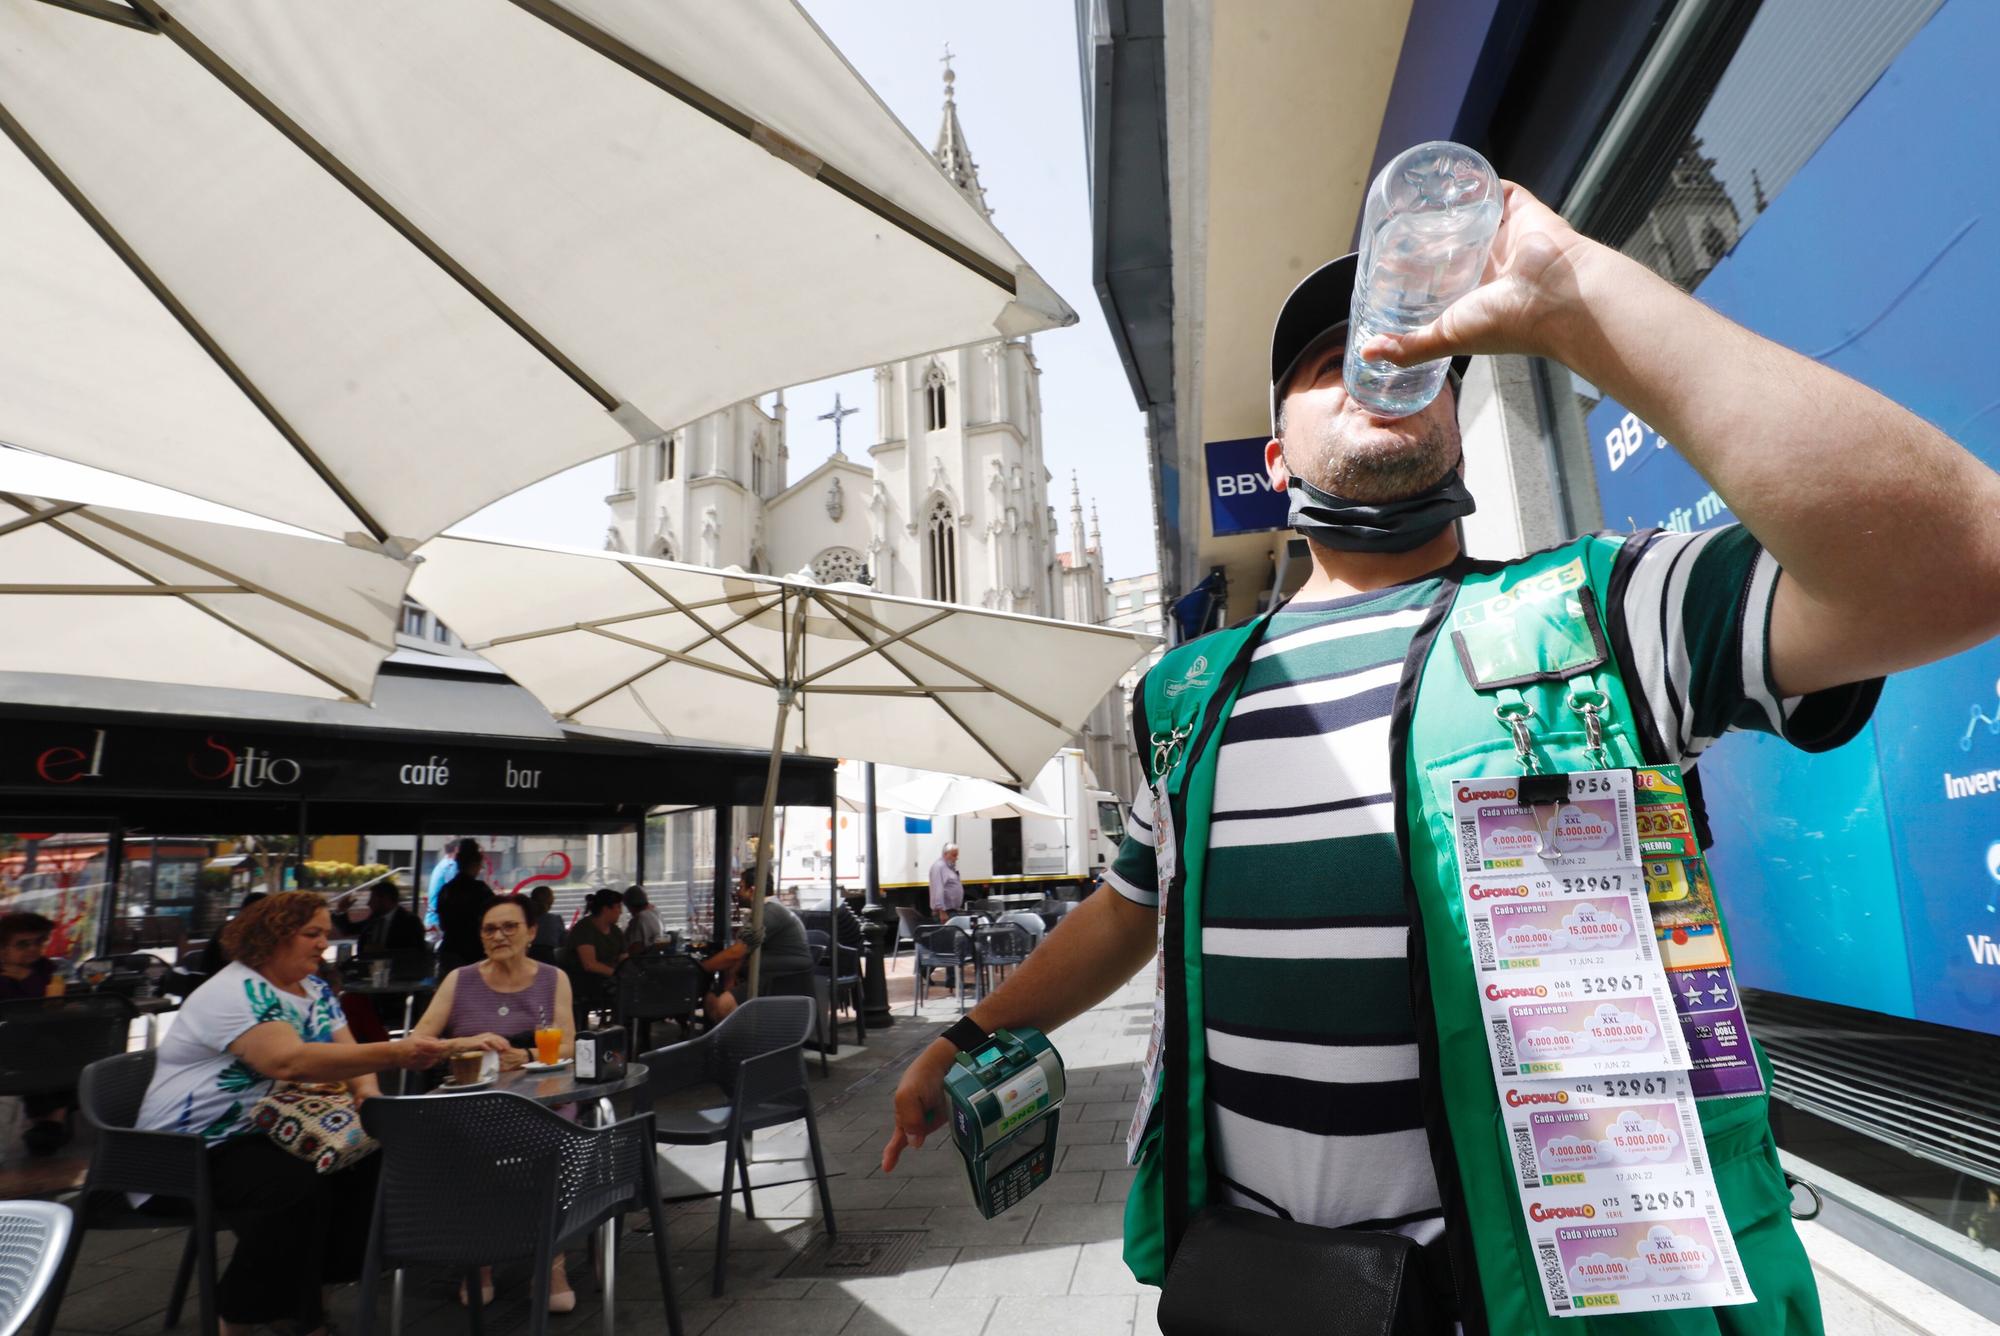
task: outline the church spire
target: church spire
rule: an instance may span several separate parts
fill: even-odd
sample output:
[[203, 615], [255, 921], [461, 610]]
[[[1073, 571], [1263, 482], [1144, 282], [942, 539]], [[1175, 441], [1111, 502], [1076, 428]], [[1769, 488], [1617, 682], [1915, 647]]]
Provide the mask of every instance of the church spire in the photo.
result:
[[947, 44], [943, 58], [944, 105], [943, 118], [933, 156], [942, 171], [983, 216], [990, 219], [991, 215], [956, 109], [954, 93], [955, 73], [951, 66], [952, 55]]
[[1089, 531], [1090, 549], [1094, 552], [1101, 552], [1102, 548], [1101, 533], [1096, 502], [1093, 500], [1090, 511], [1090, 527]]
[[1077, 477], [1074, 471], [1072, 475], [1071, 540], [1072, 566], [1081, 567], [1085, 562], [1087, 550], [1085, 542], [1085, 535], [1082, 505]]

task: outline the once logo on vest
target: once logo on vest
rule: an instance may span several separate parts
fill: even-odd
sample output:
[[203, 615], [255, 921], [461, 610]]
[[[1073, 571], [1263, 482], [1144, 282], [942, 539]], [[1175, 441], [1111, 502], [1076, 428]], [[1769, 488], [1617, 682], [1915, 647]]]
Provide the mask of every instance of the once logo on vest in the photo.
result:
[[1209, 663], [1205, 655], [1198, 655], [1178, 680], [1168, 683], [1165, 694], [1172, 700], [1187, 690], [1208, 686], [1214, 681], [1208, 671]]
[[[1452, 618], [1456, 627], [1463, 628], [1498, 619], [1509, 618], [1516, 607], [1524, 603], [1536, 603], [1559, 597], [1584, 585], [1586, 578], [1582, 558], [1577, 558], [1559, 567], [1542, 572], [1516, 585], [1508, 591], [1456, 609]], [[1575, 613], [1581, 615], [1580, 604]]]

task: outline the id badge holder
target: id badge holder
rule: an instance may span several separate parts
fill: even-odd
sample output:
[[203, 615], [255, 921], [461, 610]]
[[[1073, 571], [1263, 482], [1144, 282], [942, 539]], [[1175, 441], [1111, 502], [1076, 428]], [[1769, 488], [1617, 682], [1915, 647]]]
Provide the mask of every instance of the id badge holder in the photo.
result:
[[1511, 737], [1525, 776], [1552, 774], [1536, 750], [1536, 732], [1563, 725], [1559, 721], [1543, 720], [1538, 731], [1536, 711], [1522, 688], [1554, 684], [1566, 686], [1566, 706], [1584, 731], [1584, 766], [1588, 769], [1609, 769], [1609, 757], [1603, 745], [1603, 728], [1610, 702], [1591, 676], [1609, 661], [1610, 652], [1593, 590], [1587, 584], [1552, 597], [1526, 599], [1507, 593], [1476, 605], [1457, 616], [1450, 637], [1462, 671], [1474, 692], [1494, 700], [1494, 716]]

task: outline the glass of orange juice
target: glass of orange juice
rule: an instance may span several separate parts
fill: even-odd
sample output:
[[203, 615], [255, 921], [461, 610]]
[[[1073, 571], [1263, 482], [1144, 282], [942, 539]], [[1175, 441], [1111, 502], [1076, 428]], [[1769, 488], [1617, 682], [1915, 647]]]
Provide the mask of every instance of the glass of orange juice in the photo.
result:
[[562, 1036], [560, 1028], [552, 1026], [542, 1026], [535, 1030], [534, 1035], [538, 1062], [543, 1065], [552, 1065], [559, 1061]]

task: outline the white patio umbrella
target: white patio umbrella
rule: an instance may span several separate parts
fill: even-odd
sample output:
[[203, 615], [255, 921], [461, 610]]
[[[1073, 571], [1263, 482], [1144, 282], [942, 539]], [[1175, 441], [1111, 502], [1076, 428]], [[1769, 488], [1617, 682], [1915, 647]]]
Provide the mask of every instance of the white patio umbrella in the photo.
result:
[[390, 653], [412, 564], [80, 466], [0, 447], [0, 624], [8, 629], [0, 648], [0, 670], [120, 678], [367, 701], [380, 663]]
[[974, 777], [949, 775], [920, 778], [898, 787], [883, 797], [882, 806], [914, 815], [990, 818], [1028, 817], [1045, 819], [1068, 820], [1068, 815], [991, 781]]
[[1074, 322], [1073, 314], [955, 187], [792, 0], [364, 0], [301, 4], [200, 0], [0, 0], [0, 440], [157, 482], [332, 536], [359, 535], [404, 550], [523, 485], [771, 389], [935, 350]]
[[[877, 594], [865, 588], [714, 570], [619, 554], [544, 548], [450, 536], [427, 543], [411, 591], [472, 646], [540, 699], [559, 720], [685, 739], [771, 747], [761, 829], [770, 833], [781, 755], [792, 750], [1026, 783], [1154, 640], [1122, 631]], [[759, 840], [753, 922], [759, 930], [772, 840]]]

